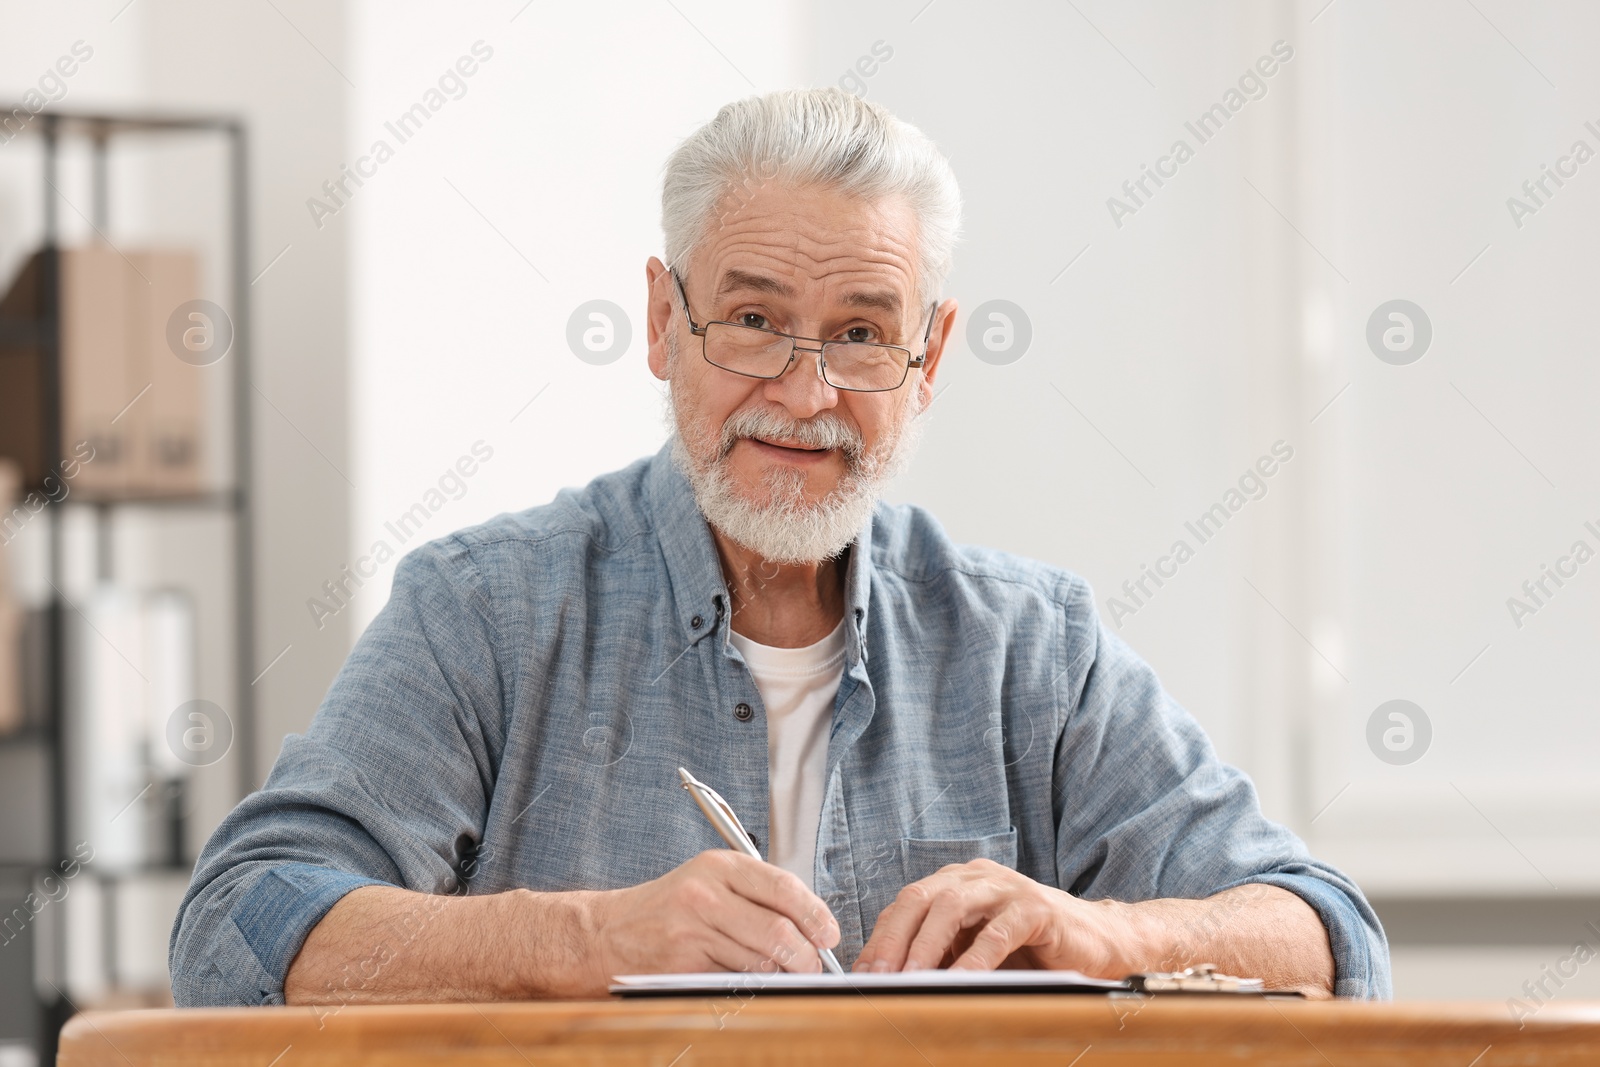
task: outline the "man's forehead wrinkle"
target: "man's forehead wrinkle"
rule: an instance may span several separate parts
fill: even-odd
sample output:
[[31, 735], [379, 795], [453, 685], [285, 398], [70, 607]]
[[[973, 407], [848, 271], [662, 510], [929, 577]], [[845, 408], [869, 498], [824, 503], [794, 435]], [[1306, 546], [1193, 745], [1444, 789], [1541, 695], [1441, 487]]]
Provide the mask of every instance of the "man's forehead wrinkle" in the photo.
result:
[[915, 229], [906, 227], [902, 211], [845, 212], [842, 220], [839, 213], [798, 210], [788, 206], [775, 208], [768, 204], [745, 203], [722, 215], [705, 247], [714, 250], [754, 245], [787, 250], [820, 261], [837, 257], [842, 249], [847, 254], [866, 254], [869, 258], [885, 260], [908, 270], [915, 259], [914, 242], [903, 235]]
[[730, 282], [754, 282], [751, 288], [772, 289], [776, 287], [755, 280], [763, 275], [786, 279], [803, 278], [837, 285], [858, 284], [867, 289], [893, 289], [895, 280], [911, 278], [911, 265], [890, 256], [874, 255], [859, 249], [840, 250], [838, 255], [822, 258], [786, 251], [782, 254], [765, 245], [732, 246], [711, 257], [713, 269], [719, 281], [718, 293], [732, 287]]
[[909, 243], [897, 237], [889, 227], [852, 227], [848, 229], [832, 229], [813, 234], [800, 227], [771, 224], [760, 226], [727, 226], [722, 228], [708, 245], [714, 250], [733, 247], [781, 248], [818, 261], [851, 254], [862, 254], [887, 261], [909, 266], [913, 258], [913, 251]]
[[[757, 281], [752, 276], [768, 275], [777, 278], [797, 278], [826, 282], [833, 286], [859, 285], [867, 295], [893, 293], [899, 287], [913, 285], [914, 264], [907, 258], [891, 252], [841, 241], [827, 248], [779, 246], [774, 242], [745, 239], [726, 241], [706, 250], [708, 263], [717, 279], [717, 295], [721, 296], [742, 282], [756, 282], [745, 287], [760, 291], [779, 292], [776, 286]], [[859, 306], [879, 306], [877, 301], [854, 301]]]
[[745, 290], [771, 293], [783, 296], [793, 296], [795, 291], [793, 286], [777, 277], [761, 272], [732, 267], [724, 269], [714, 297], [719, 298], [731, 292]]

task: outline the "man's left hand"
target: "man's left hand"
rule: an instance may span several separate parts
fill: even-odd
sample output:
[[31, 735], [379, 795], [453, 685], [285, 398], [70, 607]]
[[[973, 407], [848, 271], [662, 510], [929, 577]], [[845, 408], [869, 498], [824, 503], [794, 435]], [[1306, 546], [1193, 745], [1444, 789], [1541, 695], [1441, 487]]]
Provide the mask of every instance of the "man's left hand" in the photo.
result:
[[872, 935], [852, 968], [856, 971], [901, 971], [947, 966], [956, 969], [991, 970], [1001, 968], [1075, 969], [1091, 976], [1124, 977], [1117, 970], [1117, 906], [1110, 901], [1087, 902], [990, 860], [980, 859], [947, 867], [902, 889], [894, 902], [881, 912]]

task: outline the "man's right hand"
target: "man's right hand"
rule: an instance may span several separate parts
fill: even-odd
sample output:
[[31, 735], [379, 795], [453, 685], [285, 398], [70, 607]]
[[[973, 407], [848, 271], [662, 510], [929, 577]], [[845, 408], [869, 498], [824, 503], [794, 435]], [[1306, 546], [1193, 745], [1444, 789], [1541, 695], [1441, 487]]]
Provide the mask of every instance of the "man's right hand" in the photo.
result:
[[704, 851], [661, 877], [631, 888], [593, 893], [589, 907], [598, 988], [605, 989], [613, 975], [704, 971], [819, 972], [822, 968], [817, 949], [836, 945], [841, 931], [823, 901], [790, 871], [725, 848]]
[[480, 895], [428, 894], [386, 885], [361, 886], [343, 896], [311, 931], [288, 969], [283, 993], [288, 1004], [418, 1002], [604, 996], [614, 974], [724, 971], [820, 971], [818, 948], [835, 946], [841, 934], [823, 902], [789, 871], [730, 850], [705, 851], [654, 881], [621, 890], [539, 892], [523, 889]]

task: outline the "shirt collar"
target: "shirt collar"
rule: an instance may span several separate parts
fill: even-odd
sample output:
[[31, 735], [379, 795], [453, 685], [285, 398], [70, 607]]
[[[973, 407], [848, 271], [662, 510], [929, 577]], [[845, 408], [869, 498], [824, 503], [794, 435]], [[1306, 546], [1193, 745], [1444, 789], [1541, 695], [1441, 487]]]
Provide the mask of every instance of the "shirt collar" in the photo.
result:
[[[687, 639], [693, 641], [716, 629], [729, 600], [710, 526], [699, 508], [687, 478], [673, 456], [673, 443], [670, 439], [652, 460], [646, 478], [646, 493], [652, 522], [666, 562], [673, 598], [673, 610]], [[864, 637], [867, 625], [871, 579], [871, 540], [872, 520], [870, 516], [851, 545], [845, 579], [845, 614], [848, 658], [854, 662], [865, 658]]]

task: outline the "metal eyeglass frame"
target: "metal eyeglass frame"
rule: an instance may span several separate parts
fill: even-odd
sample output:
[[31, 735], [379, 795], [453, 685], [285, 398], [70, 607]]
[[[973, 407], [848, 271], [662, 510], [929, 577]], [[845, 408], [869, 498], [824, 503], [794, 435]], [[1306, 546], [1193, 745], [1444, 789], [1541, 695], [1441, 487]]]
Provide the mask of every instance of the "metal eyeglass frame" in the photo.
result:
[[[936, 301], [930, 308], [927, 327], [924, 334], [922, 355], [916, 357], [906, 346], [869, 342], [855, 342], [835, 341], [789, 334], [774, 330], [748, 326], [724, 320], [712, 320], [696, 325], [688, 303], [685, 287], [675, 267], [670, 272], [677, 289], [685, 316], [692, 334], [702, 339], [702, 356], [708, 364], [732, 373], [761, 380], [774, 380], [783, 376], [794, 365], [798, 351], [817, 353], [819, 374], [830, 387], [844, 391], [868, 393], [895, 391], [905, 384], [911, 368], [920, 368], [925, 365], [931, 332], [938, 306]], [[760, 375], [727, 367], [710, 360], [705, 348], [707, 329], [711, 325], [724, 325], [743, 330], [752, 330], [791, 341], [790, 358], [777, 373], [772, 375]], [[867, 389], [838, 385], [828, 379], [825, 349], [830, 345], [843, 345], [848, 344], [867, 344], [903, 352], [907, 356], [901, 379], [895, 385], [874, 389]], [[812, 348], [803, 347], [798, 344], [801, 340], [814, 342], [820, 347]]]

